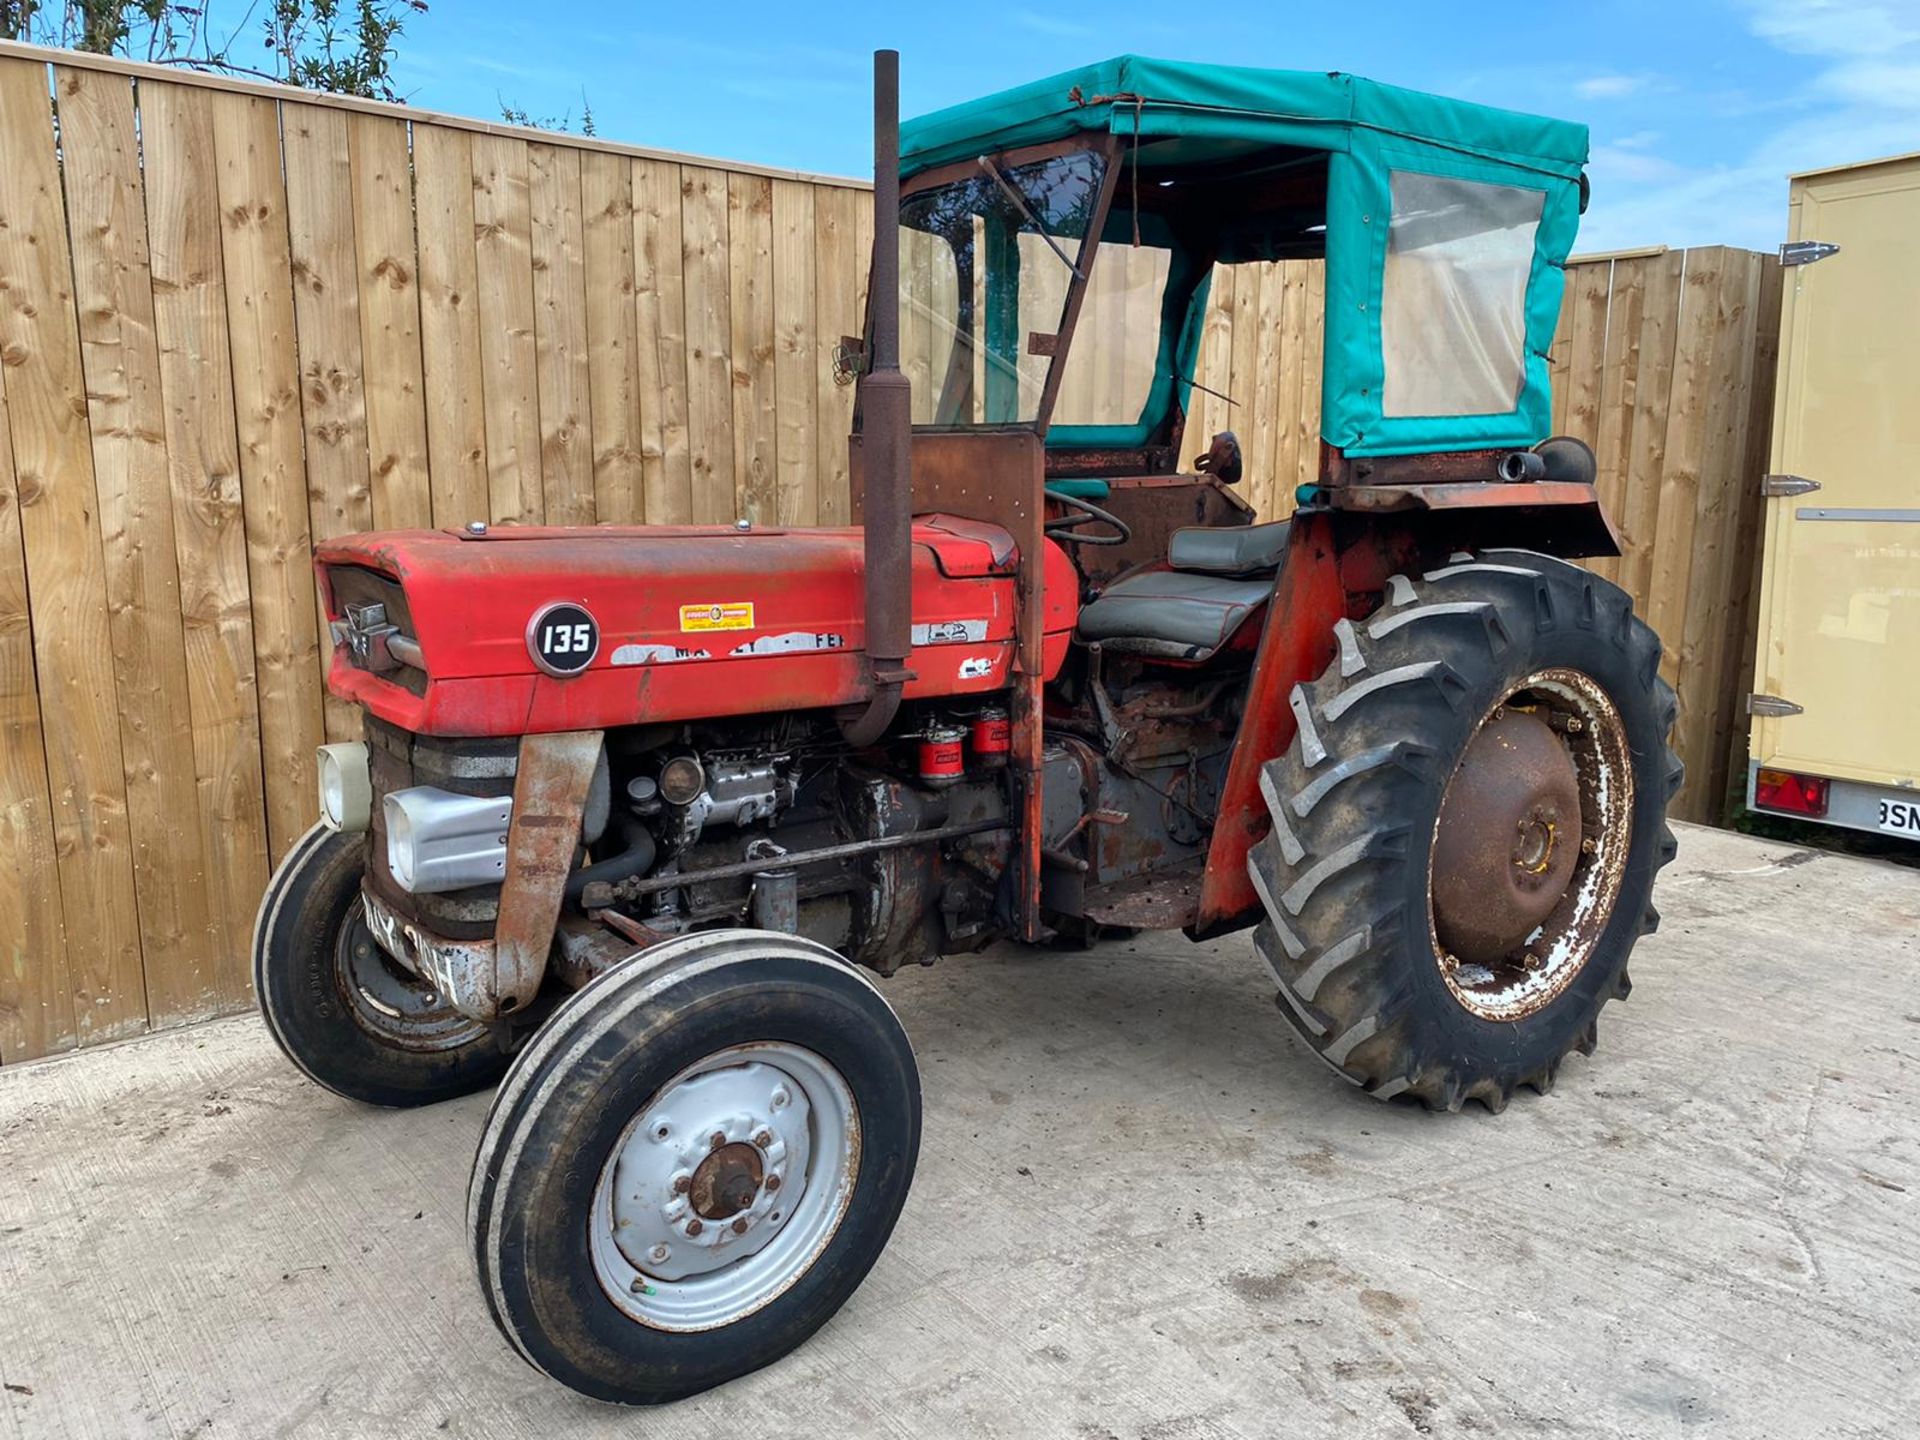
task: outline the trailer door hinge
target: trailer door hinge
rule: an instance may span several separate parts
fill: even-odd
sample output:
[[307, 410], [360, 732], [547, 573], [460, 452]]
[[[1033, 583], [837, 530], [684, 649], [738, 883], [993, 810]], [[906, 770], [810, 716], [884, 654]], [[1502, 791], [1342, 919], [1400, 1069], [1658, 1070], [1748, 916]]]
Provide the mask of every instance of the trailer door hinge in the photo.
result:
[[1785, 268], [1815, 263], [1839, 252], [1840, 246], [1833, 243], [1814, 241], [1796, 241], [1783, 243], [1779, 251], [1779, 262]]
[[1763, 476], [1761, 490], [1764, 497], [1783, 497], [1807, 494], [1822, 489], [1821, 483], [1815, 480], [1788, 474], [1771, 474]]
[[1747, 705], [1748, 713], [1753, 716], [1771, 718], [1790, 716], [1804, 713], [1802, 706], [1784, 698], [1766, 694], [1754, 693], [1749, 695]]

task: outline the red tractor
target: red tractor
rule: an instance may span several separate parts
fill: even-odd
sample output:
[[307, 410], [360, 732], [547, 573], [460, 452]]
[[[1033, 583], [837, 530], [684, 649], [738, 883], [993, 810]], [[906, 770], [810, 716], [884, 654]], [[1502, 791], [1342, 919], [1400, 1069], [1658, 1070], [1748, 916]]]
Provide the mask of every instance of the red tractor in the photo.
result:
[[[359, 535], [326, 542], [316, 557], [334, 637], [329, 687], [365, 712], [365, 740], [321, 752], [323, 819], [286, 857], [263, 903], [253, 951], [261, 1008], [287, 1056], [319, 1085], [372, 1105], [420, 1105], [499, 1084], [472, 1169], [468, 1224], [483, 1293], [500, 1329], [531, 1364], [586, 1394], [626, 1403], [672, 1400], [764, 1365], [802, 1342], [847, 1300], [882, 1251], [906, 1197], [919, 1150], [920, 1086], [910, 1042], [869, 974], [1009, 940], [1035, 945], [1151, 928], [1206, 938], [1249, 926], [1303, 1044], [1366, 1093], [1447, 1110], [1549, 1087], [1570, 1050], [1591, 1051], [1674, 845], [1663, 812], [1680, 779], [1658, 641], [1620, 590], [1564, 558], [1618, 554], [1585, 445], [1547, 432], [1547, 352], [1584, 194], [1585, 128], [1401, 91], [1342, 74], [1257, 71], [1121, 58], [897, 126], [896, 57], [876, 64], [876, 241], [867, 336], [842, 343], [836, 369], [859, 386], [850, 461], [857, 528], [513, 528]], [[1251, 524], [1235, 436], [1183, 434], [1212, 268], [1304, 256], [1325, 261], [1326, 297], [1321, 463], [1290, 521]]]

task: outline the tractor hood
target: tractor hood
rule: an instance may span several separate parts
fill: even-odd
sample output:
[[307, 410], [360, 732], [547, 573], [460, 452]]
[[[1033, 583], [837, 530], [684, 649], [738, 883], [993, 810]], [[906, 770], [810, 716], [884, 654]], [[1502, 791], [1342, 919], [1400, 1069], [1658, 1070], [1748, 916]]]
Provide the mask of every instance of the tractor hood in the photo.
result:
[[[844, 705], [864, 698], [862, 534], [858, 529], [754, 530], [706, 527], [502, 528], [482, 532], [412, 531], [345, 536], [321, 543], [317, 559], [334, 645], [328, 680], [332, 691], [417, 734], [504, 735]], [[999, 527], [938, 515], [921, 518], [913, 529], [913, 698], [996, 690], [1008, 685], [1014, 642], [1014, 544]], [[1072, 562], [1050, 541], [1045, 556], [1049, 669], [1057, 666], [1078, 609]]]

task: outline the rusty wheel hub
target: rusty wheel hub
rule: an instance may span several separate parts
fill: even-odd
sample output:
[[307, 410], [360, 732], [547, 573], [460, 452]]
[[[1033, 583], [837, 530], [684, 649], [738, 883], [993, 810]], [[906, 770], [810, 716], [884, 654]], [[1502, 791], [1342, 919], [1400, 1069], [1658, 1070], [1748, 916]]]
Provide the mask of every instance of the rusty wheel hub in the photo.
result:
[[763, 1180], [764, 1168], [760, 1153], [754, 1145], [737, 1142], [721, 1145], [694, 1169], [688, 1198], [694, 1211], [707, 1221], [728, 1220], [749, 1207], [757, 1197]]
[[1435, 929], [1444, 947], [1459, 960], [1492, 966], [1523, 945], [1556, 906], [1570, 881], [1579, 855], [1581, 816], [1579, 781], [1573, 759], [1552, 728], [1535, 714], [1502, 708], [1480, 728], [1458, 765], [1442, 808], [1433, 853], [1432, 901]]
[[1599, 683], [1578, 670], [1554, 669], [1534, 673], [1495, 704], [1479, 724], [1448, 783], [1430, 850], [1429, 917], [1437, 962], [1455, 999], [1480, 1018], [1511, 1021], [1535, 1013], [1565, 989], [1591, 953], [1612, 912], [1632, 840], [1632, 760], [1619, 714]]

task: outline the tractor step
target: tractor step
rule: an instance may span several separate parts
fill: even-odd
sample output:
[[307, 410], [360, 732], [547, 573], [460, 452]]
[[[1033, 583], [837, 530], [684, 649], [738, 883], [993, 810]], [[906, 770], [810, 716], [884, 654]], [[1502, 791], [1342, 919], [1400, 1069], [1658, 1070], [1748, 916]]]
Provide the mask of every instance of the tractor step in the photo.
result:
[[1198, 862], [1173, 870], [1132, 877], [1086, 891], [1084, 917], [1099, 924], [1151, 930], [1174, 930], [1192, 923], [1198, 914], [1203, 868]]

